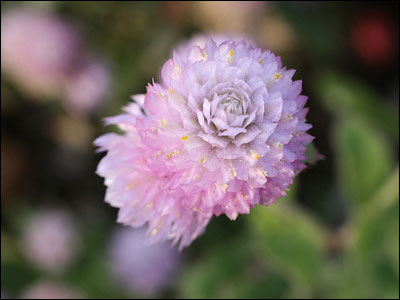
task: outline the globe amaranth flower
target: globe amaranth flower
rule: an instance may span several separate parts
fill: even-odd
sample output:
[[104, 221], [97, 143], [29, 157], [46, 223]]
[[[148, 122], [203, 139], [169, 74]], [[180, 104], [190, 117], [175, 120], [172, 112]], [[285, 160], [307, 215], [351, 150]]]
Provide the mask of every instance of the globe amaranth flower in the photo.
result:
[[137, 95], [133, 97], [135, 101], [126, 107], [124, 114], [106, 119], [108, 124], [114, 124], [124, 131], [124, 135], [109, 133], [97, 139], [95, 144], [108, 152], [99, 164], [97, 171], [99, 175], [104, 177], [107, 188], [105, 200], [113, 206], [119, 208], [118, 222], [135, 227], [148, 223], [148, 233], [152, 243], [171, 238], [174, 244], [180, 242], [180, 248], [189, 245], [204, 229], [213, 215], [226, 214], [232, 221], [240, 214], [248, 214], [251, 207], [258, 204], [267, 205], [284, 195], [296, 173], [306, 167], [304, 163], [306, 146], [314, 138], [305, 132], [312, 127], [305, 120], [307, 109], [303, 107], [308, 97], [300, 95], [303, 82], [291, 80], [295, 72], [282, 67], [281, 59], [270, 52], [255, 48], [244, 41], [236, 42], [228, 40], [218, 46], [211, 38], [203, 49], [195, 45], [184, 54], [176, 54], [164, 64], [162, 71], [162, 82], [149, 84], [145, 95]]
[[180, 263], [180, 257], [178, 253], [169, 247], [166, 242], [150, 246], [146, 242], [145, 236], [146, 232], [145, 228], [136, 229], [124, 227], [115, 229], [112, 233], [108, 251], [110, 259], [110, 269], [115, 278], [128, 293], [137, 293], [148, 296], [153, 296], [160, 291], [172, 283], [173, 280]]
[[79, 250], [80, 243], [80, 239], [77, 226], [73, 218], [70, 214], [60, 210], [42, 210], [33, 215], [25, 226], [21, 241], [21, 249], [27, 260], [41, 269], [49, 272], [58, 273], [62, 272], [73, 263]]
[[89, 57], [84, 59], [82, 64], [73, 75], [67, 78], [64, 82], [64, 94], [65, 104], [71, 112], [75, 112], [82, 115], [94, 112], [100, 108], [104, 103], [110, 89], [111, 81], [109, 69], [106, 63], [96, 58]]
[[16, 82], [19, 86], [33, 94], [41, 97], [49, 95], [53, 96], [58, 92], [64, 79], [72, 72], [81, 54], [82, 48], [82, 41], [80, 36], [76, 30], [68, 23], [64, 20], [56, 16], [42, 12], [38, 12], [25, 9], [14, 9], [2, 14], [1, 27], [1, 69]]
[[110, 70], [106, 63], [90, 54], [89, 55], [85, 49], [81, 34], [73, 25], [66, 20], [54, 14], [24, 8], [26, 9], [13, 9], [2, 14], [1, 27], [1, 69], [17, 86], [39, 100], [50, 99], [58, 96], [64, 103], [70, 113], [84, 115], [93, 113], [103, 105], [111, 85]]

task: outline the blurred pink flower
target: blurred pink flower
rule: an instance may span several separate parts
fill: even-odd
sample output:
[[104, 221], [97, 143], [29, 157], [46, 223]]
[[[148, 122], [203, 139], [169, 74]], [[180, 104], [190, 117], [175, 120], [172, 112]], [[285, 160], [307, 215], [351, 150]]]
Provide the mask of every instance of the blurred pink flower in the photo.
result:
[[27, 10], [15, 10], [4, 13], [1, 23], [1, 62], [3, 71], [24, 90], [41, 100], [51, 97], [60, 97], [71, 112], [81, 114], [87, 114], [95, 111], [104, 101], [110, 87], [110, 78], [108, 66], [104, 62], [97, 60], [86, 54], [82, 44], [81, 37], [75, 27], [58, 16], [43, 12]]
[[39, 96], [46, 96], [58, 94], [63, 81], [74, 68], [81, 52], [81, 43], [80, 38], [75, 29], [63, 20], [58, 17], [44, 13], [25, 10], [16, 10], [7, 12], [2, 15], [1, 26], [1, 62], [2, 70], [21, 86], [29, 92]]
[[79, 245], [79, 238], [76, 225], [71, 215], [63, 211], [51, 210], [47, 211], [41, 211], [33, 215], [24, 228], [21, 244], [21, 248], [24, 255], [31, 263], [44, 270], [57, 273], [61, 272], [72, 263], [76, 256]]
[[151, 246], [146, 243], [145, 229], [117, 228], [112, 235], [109, 248], [110, 261], [110, 265], [112, 272], [117, 280], [124, 286], [126, 290], [133, 293], [137, 292], [141, 294], [149, 296], [153, 295], [164, 288], [172, 282], [173, 276], [177, 269], [179, 264], [179, 255], [165, 243]]
[[27, 288], [22, 294], [20, 298], [23, 299], [81, 299], [85, 298], [80, 292], [73, 288], [69, 287], [64, 284], [51, 281], [43, 280], [38, 282], [37, 282]]
[[176, 53], [163, 65], [161, 84], [148, 84], [146, 95], [135, 96], [135, 106], [143, 104], [145, 116], [130, 107], [124, 109], [126, 113], [106, 120], [107, 124], [115, 124], [125, 131], [125, 135], [107, 134], [94, 141], [101, 151], [108, 150], [107, 154], [98, 165], [97, 173], [105, 178], [107, 189], [105, 201], [120, 209], [117, 221], [137, 228], [148, 222], [148, 233], [153, 243], [171, 239], [174, 244], [180, 242], [180, 249], [188, 245], [203, 231], [213, 215], [225, 214], [234, 221], [241, 213], [249, 214], [251, 208], [258, 204], [268, 205], [285, 194], [295, 175], [304, 168], [306, 146], [314, 138], [305, 132], [312, 127], [305, 120], [308, 109], [303, 108], [308, 97], [300, 95], [303, 82], [291, 80], [295, 72], [282, 66], [281, 59], [270, 52], [255, 48], [244, 41], [238, 42], [228, 40], [218, 46], [211, 38], [204, 48], [194, 46], [181, 55]]
[[110, 77], [109, 70], [104, 62], [92, 59], [84, 63], [81, 68], [76, 71], [71, 77], [66, 80], [65, 89], [65, 101], [68, 108], [74, 112], [81, 114], [86, 114], [94, 111], [99, 108], [105, 99], [109, 91], [110, 85]]

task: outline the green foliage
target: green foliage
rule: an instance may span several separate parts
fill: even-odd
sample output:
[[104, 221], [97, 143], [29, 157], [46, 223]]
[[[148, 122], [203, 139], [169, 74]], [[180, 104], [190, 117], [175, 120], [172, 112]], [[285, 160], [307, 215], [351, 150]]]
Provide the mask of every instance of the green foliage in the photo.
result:
[[333, 129], [333, 139], [332, 143], [336, 153], [338, 177], [342, 188], [349, 200], [361, 203], [367, 201], [370, 196], [384, 181], [390, 173], [393, 166], [393, 162], [391, 150], [389, 143], [385, 140], [378, 130], [370, 125], [367, 121], [362, 120], [356, 117], [351, 118], [347, 118], [337, 123]]
[[368, 121], [369, 125], [384, 130], [384, 134], [389, 134], [393, 137], [398, 138], [399, 132], [399, 121], [398, 112], [384, 102], [376, 93], [376, 92], [360, 81], [346, 74], [336, 72], [329, 70], [324, 70], [324, 72], [315, 76], [316, 80], [314, 87], [324, 106], [328, 111], [336, 117], [346, 119], [351, 119], [354, 117], [361, 117]]
[[[367, 206], [360, 209], [354, 221], [354, 248], [351, 254], [353, 258], [359, 260], [361, 266], [365, 268], [364, 275], [370, 277], [371, 286], [375, 288], [376, 297], [396, 297], [399, 292], [398, 286], [399, 272], [399, 220], [398, 216], [399, 206], [399, 170], [398, 167], [377, 192], [373, 194]], [[378, 294], [384, 292], [384, 295]]]
[[267, 265], [255, 255], [249, 241], [243, 241], [241, 237], [236, 237], [236, 239], [227, 245], [235, 245], [232, 247], [224, 245], [212, 249], [212, 252], [201, 256], [183, 270], [184, 274], [179, 283], [180, 296], [184, 298], [249, 298], [269, 297], [267, 298], [283, 297], [288, 286], [286, 279], [282, 276], [269, 271]]
[[250, 221], [252, 228], [252, 244], [260, 257], [273, 266], [274, 270], [280, 274], [289, 279], [290, 284], [295, 291], [295, 294], [304, 297], [308, 297], [312, 295], [312, 287], [318, 285], [323, 259], [323, 236], [320, 227], [313, 218], [299, 208], [295, 209], [284, 204], [282, 204], [283, 200], [269, 207], [259, 207], [253, 210]]
[[[398, 107], [385, 99], [378, 87], [363, 81], [362, 77], [346, 67], [350, 49], [345, 49], [349, 21], [345, 17], [358, 3], [350, 7], [339, 3], [324, 4], [281, 2], [272, 5], [268, 13], [277, 14], [296, 34], [294, 56], [283, 57], [283, 61], [292, 60], [304, 80], [304, 94], [310, 96], [308, 120], [315, 126], [310, 133], [316, 136], [315, 144], [308, 145], [306, 162], [311, 167], [296, 177], [287, 196], [266, 207], [257, 206], [247, 215], [242, 215], [233, 223], [224, 216], [213, 218], [202, 236], [183, 252], [184, 261], [171, 289], [158, 295], [174, 298], [399, 298], [399, 184], [398, 149], [399, 127]], [[49, 4], [49, 8], [70, 20], [82, 31], [88, 46], [109, 61], [112, 68], [112, 97], [98, 116], [92, 116], [92, 125], [98, 132], [116, 132], [115, 126], [103, 127], [101, 117], [117, 114], [129, 100], [129, 95], [145, 92], [145, 86], [153, 77], [157, 78], [162, 64], [171, 54], [171, 47], [196, 29], [191, 16], [181, 16], [182, 21], [174, 24], [175, 11], [156, 1], [128, 2], [75, 2], [62, 1]], [[49, 186], [33, 189], [32, 197], [35, 202], [48, 197], [52, 206], [61, 206], [58, 202], [71, 200], [71, 207], [76, 215], [82, 217], [83, 206], [94, 215], [101, 211], [95, 225], [84, 219], [79, 226], [83, 244], [77, 260], [65, 273], [56, 275], [39, 271], [24, 259], [19, 243], [24, 223], [36, 209], [38, 205], [24, 205], [28, 200], [15, 199], [2, 215], [1, 244], [1, 290], [14, 298], [19, 297], [24, 289], [40, 279], [55, 279], [82, 290], [88, 298], [127, 298], [132, 296], [123, 291], [111, 274], [107, 254], [111, 228], [114, 224], [115, 212], [103, 203], [104, 191], [101, 179], [97, 178], [101, 190], [91, 194], [92, 182], [88, 183], [87, 194], [65, 199], [59, 190], [65, 182], [50, 186], [56, 179], [44, 177], [39, 184]], [[1, 84], [9, 90], [1, 106], [11, 102], [18, 116], [19, 90], [4, 78]], [[46, 105], [53, 107], [54, 120], [63, 108], [60, 102], [54, 101]], [[87, 159], [93, 174], [85, 174], [75, 181], [84, 181], [94, 175], [95, 160]], [[372, 70], [370, 77], [387, 76], [389, 85], [394, 79], [387, 74], [375, 75]], [[2, 10], [24, 5], [8, 3], [2, 6]], [[14, 116], [17, 126], [15, 136], [20, 130], [20, 119]], [[318, 149], [325, 157], [325, 161], [318, 161]], [[339, 73], [328, 65], [334, 65], [345, 70]], [[36, 145], [32, 156], [44, 150]], [[85, 205], [85, 197], [97, 199]], [[194, 13], [183, 9], [182, 15]], [[103, 218], [109, 212], [111, 219]], [[39, 165], [44, 170], [51, 167]]]

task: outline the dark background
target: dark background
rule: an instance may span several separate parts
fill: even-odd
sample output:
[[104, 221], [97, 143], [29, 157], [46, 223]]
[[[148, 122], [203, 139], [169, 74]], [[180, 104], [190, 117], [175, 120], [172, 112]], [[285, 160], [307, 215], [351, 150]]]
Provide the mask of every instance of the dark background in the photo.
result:
[[[2, 17], [13, 10], [41, 11], [64, 19], [79, 32], [88, 53], [94, 53], [104, 61], [110, 76], [110, 87], [93, 110], [82, 112], [72, 109], [62, 95], [44, 95], [31, 92], [14, 76], [8, 76], [9, 71], [2, 69], [1, 90], [1, 291], [10, 298], [22, 297], [30, 287], [43, 280], [55, 282], [86, 297], [142, 297], [140, 289], [128, 292], [120, 288], [121, 284], [108, 269], [109, 261], [107, 251], [116, 222], [117, 211], [103, 202], [105, 190], [102, 179], [95, 174], [97, 163], [104, 154], [96, 154], [92, 142], [97, 136], [116, 129], [103, 126], [102, 118], [120, 113], [120, 107], [128, 103], [130, 95], [145, 92], [146, 84], [155, 77], [175, 46], [195, 34], [204, 32], [231, 33], [252, 38], [264, 49], [269, 49], [281, 56], [284, 66], [296, 69], [295, 79], [303, 80], [303, 95], [310, 96], [307, 105], [310, 109], [307, 120], [314, 126], [309, 132], [316, 137], [314, 145], [325, 158], [304, 171], [297, 177], [289, 195], [269, 207], [257, 207], [248, 215], [242, 215], [233, 223], [224, 216], [213, 219], [202, 236], [180, 254], [181, 263], [170, 284], [153, 292], [152, 297], [177, 297], [302, 298], [398, 298], [399, 266], [399, 191], [398, 178], [399, 126], [398, 122], [399, 98], [399, 2], [268, 2], [264, 3], [158, 2], [63, 2], [31, 3], [3, 1]], [[66, 212], [73, 219], [80, 244], [73, 250], [71, 261], [62, 271], [47, 270], [27, 257], [21, 239], [26, 235], [28, 223], [38, 213], [49, 209]]]

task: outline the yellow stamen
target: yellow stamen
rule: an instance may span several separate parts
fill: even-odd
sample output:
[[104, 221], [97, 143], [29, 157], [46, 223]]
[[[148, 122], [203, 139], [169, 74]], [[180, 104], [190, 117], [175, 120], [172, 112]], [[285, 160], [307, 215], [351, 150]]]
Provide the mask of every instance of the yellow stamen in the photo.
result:
[[251, 149], [251, 153], [253, 157], [257, 160], [259, 160], [260, 156], [259, 154], [252, 150]]
[[159, 120], [158, 121], [158, 122], [161, 127], [166, 127], [168, 122], [164, 117], [163, 119]]
[[223, 184], [222, 186], [221, 184], [221, 189], [222, 189], [225, 194], [228, 187], [228, 184]]
[[170, 91], [171, 95], [174, 95], [174, 90], [171, 88], [169, 88], [169, 93]]
[[289, 113], [287, 113], [287, 118], [289, 119], [293, 119], [293, 115]]
[[165, 101], [166, 99], [166, 97], [164, 93], [158, 93], [158, 94], [162, 101]]
[[277, 74], [276, 72], [273, 76], [274, 81], [275, 80], [279, 80], [282, 76], [282, 75], [279, 71]]
[[199, 178], [199, 175], [194, 175], [193, 178], [196, 182]]
[[207, 62], [208, 58], [208, 56], [206, 52], [204, 51], [202, 51], [201, 54], [203, 60]]
[[204, 163], [206, 160], [204, 156], [202, 157], [201, 157], [199, 161], [200, 163]]
[[232, 64], [234, 60], [235, 51], [233, 49], [229, 51], [228, 54], [228, 58], [227, 58], [229, 63]]
[[180, 69], [179, 65], [175, 65], [174, 68], [174, 69], [178, 76], [180, 76], [182, 74], [181, 67]]
[[295, 136], [298, 136], [304, 133], [302, 132], [297, 130], [295, 133]]
[[177, 150], [173, 150], [175, 151], [169, 152], [170, 153], [166, 154], [166, 158], [169, 158], [175, 156], [179, 154], [179, 151]]
[[186, 135], [184, 136], [182, 136], [181, 139], [182, 141], [186, 141], [188, 138], [188, 136]]

